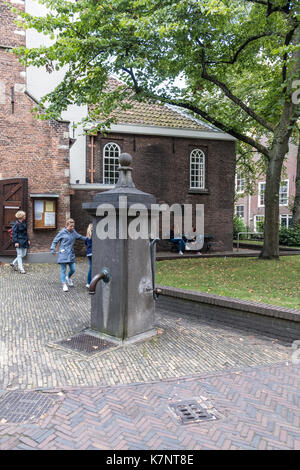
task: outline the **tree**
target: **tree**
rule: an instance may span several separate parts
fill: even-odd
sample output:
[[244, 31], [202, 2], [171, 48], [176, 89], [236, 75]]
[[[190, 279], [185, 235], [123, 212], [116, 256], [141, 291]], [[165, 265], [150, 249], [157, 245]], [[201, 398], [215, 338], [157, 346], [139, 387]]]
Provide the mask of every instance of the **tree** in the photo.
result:
[[296, 124], [297, 131], [298, 143], [297, 157], [296, 176], [295, 183], [296, 185], [295, 198], [294, 200], [292, 214], [293, 214], [292, 219], [292, 226], [300, 226], [300, 124]]
[[[129, 106], [131, 100], [159, 99], [163, 103], [169, 103], [185, 108], [263, 155], [267, 166], [265, 200], [265, 238], [261, 258], [278, 258], [279, 192], [282, 164], [288, 149], [288, 143], [299, 112], [299, 100], [295, 98], [295, 84], [300, 75], [300, 45], [299, 5], [296, 0], [81, 0], [74, 2], [63, 0], [41, 0], [56, 12], [40, 19], [23, 14], [24, 27], [53, 35], [53, 46], [34, 49], [18, 48], [16, 52], [26, 65], [46, 66], [49, 71], [69, 66], [64, 81], [44, 99], [51, 103], [44, 113], [44, 118], [56, 117], [71, 103], [85, 103], [94, 105], [90, 118], [95, 121], [101, 116], [102, 123], [111, 122], [111, 113], [119, 106]], [[107, 76], [112, 73], [118, 74], [127, 85], [113, 90], [106, 90]], [[183, 77], [185, 85], [181, 88], [175, 85], [177, 77]]]

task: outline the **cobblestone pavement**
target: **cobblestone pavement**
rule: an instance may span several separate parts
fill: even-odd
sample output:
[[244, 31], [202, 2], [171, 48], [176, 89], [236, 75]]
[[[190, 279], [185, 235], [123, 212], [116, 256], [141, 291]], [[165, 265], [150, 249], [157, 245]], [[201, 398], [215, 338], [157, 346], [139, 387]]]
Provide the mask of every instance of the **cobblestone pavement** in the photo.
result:
[[[291, 347], [273, 339], [185, 315], [181, 311], [176, 315], [161, 310], [156, 313], [157, 336], [146, 341], [97, 353], [88, 358], [70, 350], [60, 348], [55, 342], [73, 335], [90, 326], [90, 299], [85, 288], [87, 268], [87, 261], [79, 261], [74, 279], [75, 288], [64, 294], [59, 281], [59, 271], [56, 265], [29, 265], [26, 276], [16, 273], [7, 265], [0, 266], [0, 388], [2, 395], [0, 399], [0, 444], [3, 449], [38, 448], [148, 449], [253, 448], [300, 448], [299, 425], [299, 367], [290, 365]], [[209, 403], [220, 415], [220, 419], [199, 424], [179, 425], [166, 404], [177, 401], [195, 398], [203, 404]], [[6, 417], [1, 402], [20, 399], [20, 390], [31, 416], [15, 418]], [[47, 409], [47, 403], [36, 403], [41, 394], [49, 397], [51, 407]], [[47, 411], [37, 418], [38, 405]]]
[[[299, 393], [300, 383], [299, 366], [278, 365], [231, 372], [208, 373], [195, 377], [165, 380], [160, 382], [110, 387], [84, 388], [43, 392], [30, 392], [36, 394], [38, 399], [45, 394], [52, 403], [48, 412], [36, 419], [32, 419], [21, 424], [0, 422], [0, 449], [35, 449], [144, 450], [201, 450], [205, 449], [256, 450], [300, 449], [300, 417], [299, 413], [300, 397]], [[185, 424], [181, 424], [172, 411], [172, 405], [176, 403], [186, 404], [191, 398], [197, 402], [211, 414], [215, 416], [214, 420]]]

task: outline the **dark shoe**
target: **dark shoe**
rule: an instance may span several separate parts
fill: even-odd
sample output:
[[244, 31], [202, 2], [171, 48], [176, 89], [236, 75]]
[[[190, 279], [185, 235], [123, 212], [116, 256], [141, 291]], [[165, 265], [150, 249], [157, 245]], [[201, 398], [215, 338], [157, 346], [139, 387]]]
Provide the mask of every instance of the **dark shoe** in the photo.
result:
[[10, 263], [10, 265], [14, 271], [17, 271], [18, 269], [17, 265], [12, 263]]

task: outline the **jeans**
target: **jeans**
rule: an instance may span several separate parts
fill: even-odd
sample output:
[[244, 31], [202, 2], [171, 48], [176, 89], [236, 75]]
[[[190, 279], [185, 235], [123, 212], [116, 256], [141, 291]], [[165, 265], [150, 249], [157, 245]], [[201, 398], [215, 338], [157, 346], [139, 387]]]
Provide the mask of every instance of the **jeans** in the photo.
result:
[[76, 263], [74, 262], [72, 263], [62, 263], [60, 264], [61, 268], [61, 281], [64, 285], [66, 282], [66, 272], [67, 264], [69, 267], [68, 278], [72, 278], [71, 277], [74, 273], [76, 269]]
[[89, 268], [87, 280], [87, 284], [90, 284], [91, 283], [92, 273], [92, 256], [87, 256], [87, 257], [89, 261]]
[[186, 245], [183, 239], [181, 238], [172, 238], [169, 240], [173, 243], [176, 243], [178, 247], [179, 252], [180, 251], [183, 251], [183, 249], [185, 246]]
[[23, 267], [22, 258], [26, 256], [27, 252], [27, 248], [16, 248], [17, 254], [17, 256], [13, 262], [14, 266], [17, 262], [18, 264], [18, 268], [21, 270], [23, 270]]

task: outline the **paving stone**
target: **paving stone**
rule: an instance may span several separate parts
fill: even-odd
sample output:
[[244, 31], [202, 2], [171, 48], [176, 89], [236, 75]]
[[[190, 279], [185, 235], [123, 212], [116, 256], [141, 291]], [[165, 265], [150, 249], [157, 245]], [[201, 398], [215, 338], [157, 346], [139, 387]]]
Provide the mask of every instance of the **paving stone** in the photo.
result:
[[[13, 272], [9, 266], [0, 266], [0, 389], [3, 393], [13, 389], [26, 393], [30, 390], [42, 389], [55, 399], [55, 404], [36, 424], [22, 423], [16, 424], [0, 423], [0, 449], [163, 449], [186, 450], [211, 449], [300, 449], [299, 414], [300, 392], [300, 367], [290, 363], [292, 348], [274, 339], [222, 325], [181, 312], [173, 313], [166, 310], [156, 310], [156, 326], [162, 333], [147, 341], [126, 346], [86, 360], [71, 352], [65, 352], [53, 346], [53, 342], [75, 334], [89, 326], [90, 314], [90, 301], [85, 286], [87, 267], [87, 260], [78, 262], [74, 289], [67, 293], [62, 293], [57, 265], [29, 265], [25, 277]], [[211, 404], [222, 416], [216, 421], [183, 426], [175, 420], [169, 409], [169, 403], [193, 399]]]

